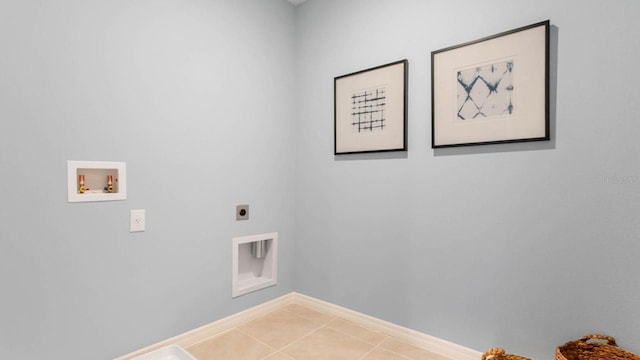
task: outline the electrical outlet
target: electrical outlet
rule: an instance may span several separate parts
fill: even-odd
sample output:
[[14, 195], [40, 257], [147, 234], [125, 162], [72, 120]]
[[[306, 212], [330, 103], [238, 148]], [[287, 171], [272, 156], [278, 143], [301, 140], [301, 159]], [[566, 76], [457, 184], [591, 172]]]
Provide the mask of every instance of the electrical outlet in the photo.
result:
[[146, 210], [143, 209], [139, 210], [131, 210], [130, 213], [130, 232], [141, 232], [145, 231], [146, 224], [145, 217], [145, 211]]
[[236, 219], [237, 221], [244, 220], [248, 220], [249, 218], [249, 205], [237, 205], [236, 210]]

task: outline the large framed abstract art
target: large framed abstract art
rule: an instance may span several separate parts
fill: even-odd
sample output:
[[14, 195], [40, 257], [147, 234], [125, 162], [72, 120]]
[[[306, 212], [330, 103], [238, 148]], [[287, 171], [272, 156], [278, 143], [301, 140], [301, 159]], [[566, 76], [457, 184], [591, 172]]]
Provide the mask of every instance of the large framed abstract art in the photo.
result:
[[345, 154], [396, 151], [406, 151], [407, 123], [407, 90], [408, 60], [402, 60], [396, 62], [340, 76], [334, 78], [334, 155]]
[[435, 51], [431, 55], [432, 87], [432, 148], [517, 142], [549, 140], [549, 21], [544, 21], [489, 37]]

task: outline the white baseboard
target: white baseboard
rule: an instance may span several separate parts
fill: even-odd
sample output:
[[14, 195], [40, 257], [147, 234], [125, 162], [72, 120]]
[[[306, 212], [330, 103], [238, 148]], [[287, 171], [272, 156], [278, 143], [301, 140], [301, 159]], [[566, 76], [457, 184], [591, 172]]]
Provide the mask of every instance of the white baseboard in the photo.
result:
[[479, 360], [483, 353], [444, 340], [397, 325], [320, 300], [293, 292], [288, 294], [206, 325], [115, 359], [113, 360], [129, 360], [135, 357], [159, 348], [175, 344], [185, 347], [190, 346], [216, 335], [232, 329], [242, 324], [260, 317], [289, 304], [299, 304], [321, 312], [340, 317], [360, 324], [372, 330], [376, 330], [423, 349], [457, 360]]

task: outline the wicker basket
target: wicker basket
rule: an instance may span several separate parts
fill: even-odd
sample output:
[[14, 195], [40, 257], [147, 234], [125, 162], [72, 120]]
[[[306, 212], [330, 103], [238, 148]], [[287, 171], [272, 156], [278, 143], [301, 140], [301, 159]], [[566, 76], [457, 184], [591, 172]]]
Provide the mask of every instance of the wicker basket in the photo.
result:
[[492, 348], [484, 353], [482, 356], [482, 360], [531, 360], [531, 359], [524, 357], [516, 355], [506, 354], [504, 349], [500, 348]]
[[[556, 360], [640, 360], [640, 356], [636, 355], [617, 346], [614, 338], [606, 335], [592, 334], [583, 337], [575, 341], [570, 341], [556, 349]], [[605, 340], [605, 343], [590, 340]]]

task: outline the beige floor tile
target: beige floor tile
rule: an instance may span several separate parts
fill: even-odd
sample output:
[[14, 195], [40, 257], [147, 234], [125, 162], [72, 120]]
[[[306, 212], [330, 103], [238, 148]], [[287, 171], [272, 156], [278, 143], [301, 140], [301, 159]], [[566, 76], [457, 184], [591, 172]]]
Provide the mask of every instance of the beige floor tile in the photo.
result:
[[323, 313], [302, 305], [296, 304], [291, 304], [284, 307], [284, 309], [302, 317], [322, 323], [326, 323], [334, 319], [335, 317], [331, 315]]
[[261, 359], [276, 351], [270, 348], [247, 335], [237, 330], [230, 331], [186, 348], [197, 360], [216, 360], [223, 359], [246, 360], [256, 360]]
[[380, 348], [376, 348], [364, 357], [362, 360], [411, 360], [411, 359], [404, 357], [400, 355]]
[[365, 342], [327, 327], [322, 327], [309, 335], [284, 348], [282, 352], [297, 360], [353, 360], [361, 358], [375, 347]]
[[319, 328], [322, 324], [302, 317], [285, 310], [277, 310], [265, 316], [238, 327], [239, 330], [257, 339], [274, 348], [279, 349], [308, 334]]
[[333, 329], [337, 330], [346, 334], [354, 336], [366, 342], [375, 345], [379, 344], [388, 337], [383, 333], [376, 331], [371, 330], [359, 325], [359, 324], [340, 318], [336, 318], [327, 324], [327, 326]]
[[436, 354], [420, 348], [393, 338], [388, 338], [383, 341], [380, 347], [390, 351], [406, 357], [413, 360], [452, 360], [448, 358], [438, 354]]

